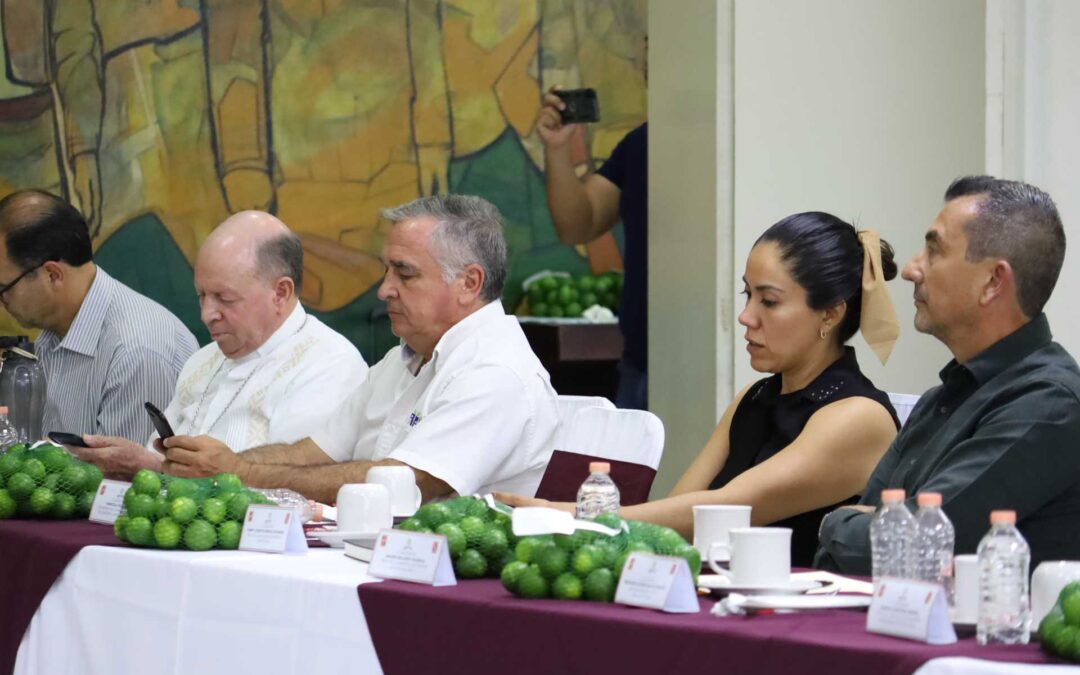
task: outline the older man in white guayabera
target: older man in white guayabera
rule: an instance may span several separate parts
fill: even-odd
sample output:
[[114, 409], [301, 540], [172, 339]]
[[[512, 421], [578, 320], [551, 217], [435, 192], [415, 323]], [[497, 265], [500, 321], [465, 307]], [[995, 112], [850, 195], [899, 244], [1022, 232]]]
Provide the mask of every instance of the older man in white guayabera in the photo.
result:
[[[274, 216], [259, 211], [245, 211], [229, 217], [209, 235], [198, 253], [194, 279], [204, 323], [214, 341], [193, 354], [181, 371], [173, 398], [164, 412], [177, 434], [208, 435], [239, 451], [272, 443], [291, 443], [302, 439], [326, 425], [338, 404], [363, 383], [369, 369], [357, 349], [343, 337], [306, 312], [296, 297], [302, 280], [303, 253], [299, 238]], [[125, 478], [141, 468], [161, 469], [160, 439], [154, 433], [147, 442], [104, 436], [85, 436], [89, 449], [71, 448], [82, 458], [97, 464], [108, 475]]]
[[533, 353], [515, 317], [505, 314], [500, 298], [506, 275], [506, 249], [502, 220], [496, 208], [477, 196], [443, 195], [415, 201], [383, 213], [392, 223], [382, 252], [387, 271], [378, 294], [386, 303], [393, 331], [403, 342], [374, 366], [368, 379], [323, 424], [310, 430], [310, 437], [297, 443], [272, 445], [237, 455], [212, 438], [187, 435], [168, 438], [166, 471], [185, 476], [209, 475], [225, 471], [237, 473], [246, 484], [258, 487], [289, 487], [313, 499], [332, 502], [342, 484], [363, 482], [372, 465], [404, 465], [412, 468], [425, 500], [450, 494], [515, 489], [533, 495], [551, 454], [551, 438], [558, 421], [556, 397], [547, 373]]

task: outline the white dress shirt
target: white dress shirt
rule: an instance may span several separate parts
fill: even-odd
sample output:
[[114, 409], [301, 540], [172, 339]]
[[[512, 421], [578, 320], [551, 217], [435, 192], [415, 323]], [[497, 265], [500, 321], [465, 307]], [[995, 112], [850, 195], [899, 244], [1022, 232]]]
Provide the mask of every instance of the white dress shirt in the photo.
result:
[[[368, 368], [360, 353], [341, 335], [310, 315], [297, 303], [294, 310], [264, 344], [247, 356], [229, 360], [213, 342], [196, 352], [185, 365], [178, 379], [175, 395], [164, 412], [177, 435], [208, 435], [221, 441], [237, 452], [272, 443], [291, 443], [309, 436], [326, 421], [338, 404], [365, 380]], [[147, 443], [152, 447], [156, 432]]]
[[367, 382], [344, 401], [336, 413], [311, 436], [321, 449], [335, 461], [395, 459], [439, 478], [460, 494], [484, 493], [496, 490], [534, 495], [552, 452], [551, 442], [558, 423], [557, 398], [547, 372], [532, 351], [515, 317], [506, 315], [499, 301], [494, 301], [461, 321], [443, 335], [427, 363], [405, 346], [396, 347], [371, 369]]

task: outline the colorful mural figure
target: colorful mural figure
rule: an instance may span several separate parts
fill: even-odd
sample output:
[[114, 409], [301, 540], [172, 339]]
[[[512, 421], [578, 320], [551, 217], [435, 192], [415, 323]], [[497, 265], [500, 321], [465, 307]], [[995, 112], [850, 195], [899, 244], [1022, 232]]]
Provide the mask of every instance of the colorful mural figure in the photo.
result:
[[[125, 282], [170, 307], [205, 342], [191, 281], [191, 260], [212, 227], [232, 212], [252, 207], [275, 212], [301, 235], [305, 248], [304, 305], [355, 342], [370, 360], [396, 344], [375, 291], [383, 270], [379, 257], [385, 229], [378, 210], [424, 195], [452, 191], [480, 194], [497, 204], [507, 218], [512, 273], [505, 304], [515, 306], [521, 279], [542, 268], [587, 271], [586, 251], [559, 244], [544, 203], [541, 146], [533, 128], [541, 93], [553, 84], [595, 87], [604, 118], [579, 139], [577, 153], [583, 170], [604, 159], [621, 137], [646, 117], [645, 83], [639, 56], [645, 33], [645, 0], [456, 0], [0, 0], [6, 78], [0, 81], [0, 195], [27, 186], [60, 191], [87, 214], [93, 226], [98, 263]], [[9, 318], [2, 317], [0, 333], [17, 330]]]

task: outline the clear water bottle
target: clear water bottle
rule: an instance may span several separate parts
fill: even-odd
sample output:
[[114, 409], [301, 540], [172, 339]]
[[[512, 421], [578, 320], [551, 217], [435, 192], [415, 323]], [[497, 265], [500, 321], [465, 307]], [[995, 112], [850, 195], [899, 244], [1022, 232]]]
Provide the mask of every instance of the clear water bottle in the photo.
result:
[[1016, 518], [1015, 511], [993, 511], [990, 518], [991, 528], [977, 548], [979, 571], [979, 603], [976, 633], [979, 644], [997, 643], [1008, 644], [1025, 644], [1029, 642], [1030, 634], [1029, 581], [1030, 547], [1015, 526]]
[[20, 442], [18, 432], [8, 419], [8, 410], [7, 406], [0, 406], [0, 451], [5, 450], [9, 447]]
[[950, 606], [953, 606], [953, 591], [952, 576], [955, 535], [954, 527], [941, 508], [942, 498], [940, 493], [918, 493], [917, 500], [919, 508], [915, 515], [916, 533], [913, 542], [913, 578], [923, 581], [942, 585], [946, 591]]
[[5, 348], [0, 374], [0, 405], [8, 407], [10, 421], [17, 431], [20, 442], [32, 443], [43, 438], [42, 428], [46, 394], [46, 378], [42, 365], [33, 352], [33, 345], [26, 336], [6, 336], [0, 339], [0, 348]]
[[916, 526], [914, 518], [904, 502], [907, 493], [902, 489], [887, 489], [882, 491], [881, 500], [882, 504], [871, 523], [870, 532], [872, 555], [872, 575], [875, 586], [884, 577], [910, 578], [912, 574], [912, 552]]
[[618, 488], [610, 477], [610, 464], [606, 462], [591, 462], [589, 466], [590, 474], [579, 489], [577, 499], [576, 518], [591, 520], [603, 513], [613, 512], [617, 514], [620, 504], [620, 494]]

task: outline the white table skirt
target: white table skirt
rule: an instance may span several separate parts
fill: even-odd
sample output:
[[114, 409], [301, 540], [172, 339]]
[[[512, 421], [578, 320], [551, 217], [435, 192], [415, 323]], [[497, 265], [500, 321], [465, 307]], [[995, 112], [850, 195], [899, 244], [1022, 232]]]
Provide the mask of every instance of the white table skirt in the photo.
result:
[[357, 585], [375, 580], [366, 575], [366, 565], [344, 556], [340, 549], [312, 549], [304, 556], [215, 551], [202, 553], [157, 551], [91, 545], [77, 554], [46, 596], [26, 631], [18, 652], [15, 673], [59, 675], [93, 673], [111, 674], [250, 673], [382, 673], [357, 595]]

